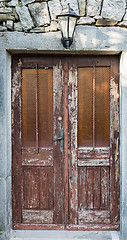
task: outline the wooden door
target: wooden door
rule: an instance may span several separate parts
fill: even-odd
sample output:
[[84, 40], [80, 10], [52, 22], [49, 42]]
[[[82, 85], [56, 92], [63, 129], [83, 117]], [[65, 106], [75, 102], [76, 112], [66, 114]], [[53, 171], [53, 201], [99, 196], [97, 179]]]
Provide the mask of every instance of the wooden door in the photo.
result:
[[[13, 146], [12, 150], [13, 156], [13, 224], [14, 228], [27, 229], [63, 229], [64, 223], [64, 175], [63, 140], [62, 136], [63, 128], [63, 84], [61, 60], [59, 58], [47, 57], [29, 57], [14, 57], [13, 62], [12, 96], [12, 136]], [[59, 136], [62, 140], [58, 140]]]
[[61, 57], [53, 56], [18, 56], [13, 58], [12, 79], [12, 137], [13, 145], [12, 149], [13, 159], [12, 165], [13, 169], [13, 184], [12, 188], [13, 192], [13, 227], [16, 229], [56, 229], [79, 230], [98, 230], [119, 229], [119, 92], [118, 69], [119, 58], [115, 56], [90, 56], [92, 57], [84, 56]]
[[119, 64], [118, 57], [106, 57], [102, 56], [98, 57], [83, 57], [70, 58], [69, 85], [69, 135], [70, 142], [69, 153], [69, 225], [68, 229], [76, 230], [115, 229], [119, 229], [119, 148], [119, 87], [118, 74]]

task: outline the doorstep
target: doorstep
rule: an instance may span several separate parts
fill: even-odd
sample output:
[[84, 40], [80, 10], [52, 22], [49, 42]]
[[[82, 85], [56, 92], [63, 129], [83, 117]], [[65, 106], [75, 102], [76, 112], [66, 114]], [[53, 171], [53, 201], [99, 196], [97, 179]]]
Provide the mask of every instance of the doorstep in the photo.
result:
[[119, 232], [115, 231], [60, 231], [52, 230], [48, 231], [40, 230], [12, 230], [10, 240], [72, 240], [70, 239], [79, 240], [115, 240], [119, 240]]

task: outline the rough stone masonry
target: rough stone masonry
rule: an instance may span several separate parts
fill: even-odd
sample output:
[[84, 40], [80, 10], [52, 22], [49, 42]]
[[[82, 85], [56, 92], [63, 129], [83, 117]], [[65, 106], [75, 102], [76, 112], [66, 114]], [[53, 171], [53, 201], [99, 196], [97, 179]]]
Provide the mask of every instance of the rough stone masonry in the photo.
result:
[[66, 7], [69, 2], [74, 11], [78, 14], [80, 14], [80, 18], [77, 23], [79, 25], [84, 25], [107, 26], [112, 26], [127, 27], [127, 5], [126, 0], [69, 0], [12, 0], [0, 0], [0, 31], [13, 31], [35, 33], [43, 33], [48, 32], [59, 31], [59, 26], [56, 18], [56, 14], [59, 14], [62, 10], [62, 9]]

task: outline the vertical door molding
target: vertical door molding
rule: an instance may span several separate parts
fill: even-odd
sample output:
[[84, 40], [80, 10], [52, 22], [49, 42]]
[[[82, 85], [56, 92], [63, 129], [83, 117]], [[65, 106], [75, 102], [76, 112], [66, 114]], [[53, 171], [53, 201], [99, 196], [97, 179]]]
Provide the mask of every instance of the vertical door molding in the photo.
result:
[[110, 94], [110, 147], [111, 151], [110, 162], [111, 169], [110, 167], [111, 181], [111, 220], [112, 224], [119, 224], [120, 214], [120, 197], [119, 199], [120, 191], [120, 152], [119, 148], [120, 142], [120, 128], [119, 99], [120, 95], [119, 94], [119, 58], [115, 58], [111, 57], [111, 67]]
[[[54, 169], [54, 223], [57, 224], [64, 224], [64, 175], [64, 153], [60, 148], [60, 141], [54, 141], [53, 145], [53, 149]], [[53, 138], [55, 139], [59, 137], [60, 133], [63, 129], [63, 73], [62, 64], [60, 58], [55, 58], [53, 66], [53, 106], [54, 126], [54, 134]]]
[[78, 178], [77, 174], [78, 170], [77, 163], [77, 119], [78, 115], [77, 102], [78, 95], [77, 82], [77, 58], [75, 57], [70, 57], [69, 70], [69, 87], [68, 94], [69, 114], [69, 224], [77, 225], [78, 223]]

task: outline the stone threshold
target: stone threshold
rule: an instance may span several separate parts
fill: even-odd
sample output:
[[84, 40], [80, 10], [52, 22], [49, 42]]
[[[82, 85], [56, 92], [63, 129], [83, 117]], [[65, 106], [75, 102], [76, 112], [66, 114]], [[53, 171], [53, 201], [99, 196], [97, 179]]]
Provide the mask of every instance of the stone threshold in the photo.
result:
[[50, 230], [45, 231], [43, 230], [12, 230], [10, 238], [10, 240], [72, 240], [70, 239], [79, 240], [101, 240], [119, 240], [119, 232], [115, 231], [65, 231]]

